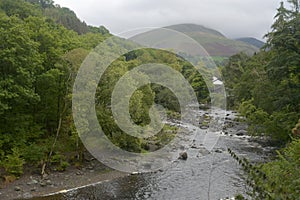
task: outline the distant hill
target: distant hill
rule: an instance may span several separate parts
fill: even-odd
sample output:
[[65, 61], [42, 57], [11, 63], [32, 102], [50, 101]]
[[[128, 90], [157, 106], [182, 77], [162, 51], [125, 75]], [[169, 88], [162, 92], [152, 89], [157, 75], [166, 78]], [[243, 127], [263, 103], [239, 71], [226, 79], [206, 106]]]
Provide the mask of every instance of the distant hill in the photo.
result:
[[174, 25], [165, 27], [167, 28], [178, 31], [184, 33], [192, 38], [201, 44], [210, 55], [214, 57], [227, 57], [231, 56], [240, 52], [244, 52], [249, 55], [253, 55], [255, 51], [256, 52], [259, 51], [259, 48], [255, 46], [249, 44], [242, 41], [239, 41], [226, 38], [224, 35], [217, 31], [213, 29], [207, 28], [203, 26], [199, 25], [191, 24], [182, 24], [178, 25]]
[[244, 42], [254, 46], [258, 48], [262, 48], [263, 47], [265, 43], [255, 38], [249, 37], [243, 37], [245, 38], [240, 38], [236, 39], [236, 40]]
[[167, 28], [181, 32], [186, 33], [200, 32], [207, 33], [211, 34], [216, 36], [225, 37], [224, 35], [217, 31], [213, 29], [211, 29], [201, 25], [191, 24], [179, 24], [177, 25], [168, 26], [165, 28]]

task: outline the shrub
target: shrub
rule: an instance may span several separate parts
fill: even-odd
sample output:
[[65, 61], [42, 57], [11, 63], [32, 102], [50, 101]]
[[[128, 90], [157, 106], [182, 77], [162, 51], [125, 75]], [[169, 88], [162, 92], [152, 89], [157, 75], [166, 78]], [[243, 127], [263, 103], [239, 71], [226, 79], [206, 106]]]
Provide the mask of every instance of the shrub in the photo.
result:
[[39, 163], [40, 161], [45, 159], [47, 155], [48, 149], [45, 145], [32, 144], [30, 145], [25, 147], [22, 154], [23, 158], [27, 161], [33, 163]]
[[237, 160], [247, 174], [247, 184], [250, 190], [249, 194], [253, 199], [280, 200], [290, 200], [299, 199], [300, 193], [300, 139], [293, 141], [285, 148], [277, 152], [278, 154], [277, 159], [273, 161], [264, 164], [256, 165], [251, 164], [248, 160], [244, 158], [240, 158], [233, 152], [229, 149], [229, 153]]
[[2, 164], [5, 169], [7, 173], [12, 174], [16, 176], [19, 176], [23, 174], [23, 166], [25, 163], [24, 159], [20, 157], [22, 156], [21, 155], [19, 149], [15, 148], [12, 149], [12, 154], [8, 154], [2, 163]]
[[56, 153], [58, 154], [56, 154], [51, 157], [51, 161], [50, 162], [55, 165], [55, 170], [60, 171], [65, 171], [68, 166], [70, 166], [70, 165], [67, 161], [66, 157], [64, 155], [60, 154]]

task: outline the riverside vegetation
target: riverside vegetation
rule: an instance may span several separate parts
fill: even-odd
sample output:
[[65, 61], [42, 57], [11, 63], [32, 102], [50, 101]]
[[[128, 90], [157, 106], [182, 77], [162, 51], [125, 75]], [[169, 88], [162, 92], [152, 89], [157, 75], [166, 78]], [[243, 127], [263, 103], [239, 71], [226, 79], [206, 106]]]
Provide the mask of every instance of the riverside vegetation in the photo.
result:
[[[63, 171], [70, 165], [81, 166], [85, 149], [80, 140], [73, 123], [71, 108], [72, 88], [77, 72], [82, 62], [92, 49], [111, 35], [105, 27], [93, 27], [81, 22], [71, 10], [56, 5], [50, 0], [0, 0], [0, 55], [1, 59], [0, 82], [0, 155], [1, 177], [9, 182], [22, 175], [25, 167], [33, 169], [41, 174], [48, 173], [52, 170]], [[207, 87], [200, 74], [190, 64], [174, 54], [165, 51], [150, 49], [146, 49], [129, 52], [112, 63], [99, 82], [98, 88], [95, 99], [95, 104], [99, 121], [104, 131], [113, 143], [126, 150], [136, 152], [145, 152], [153, 150], [162, 146], [171, 140], [177, 128], [166, 124], [162, 131], [154, 137], [147, 139], [139, 139], [123, 133], [115, 123], [112, 117], [110, 102], [112, 91], [119, 78], [123, 76], [127, 71], [143, 63], [158, 62], [167, 64], [184, 75], [194, 89], [200, 102], [209, 102], [209, 97]], [[137, 124], [142, 126], [148, 124], [150, 119], [148, 113], [149, 109], [154, 102], [164, 105], [168, 110], [169, 116], [176, 117], [179, 110], [179, 105], [174, 95], [166, 88], [154, 84], [150, 84], [138, 89], [130, 99], [130, 113], [133, 121]]]
[[[12, 180], [22, 175], [26, 167], [36, 168], [41, 174], [54, 170], [63, 171], [70, 165], [81, 166], [85, 148], [81, 143], [74, 126], [71, 112], [72, 86], [80, 65], [92, 49], [111, 35], [105, 27], [92, 27], [79, 20], [73, 11], [55, 4], [50, 0], [0, 0], [0, 156], [1, 176], [6, 180]], [[300, 150], [300, 86], [300, 17], [298, 0], [288, 0], [289, 9], [282, 2], [278, 9], [272, 29], [266, 36], [267, 44], [258, 52], [252, 56], [241, 53], [231, 57], [219, 67], [225, 81], [226, 90], [228, 94], [228, 106], [239, 111], [249, 125], [249, 135], [268, 137], [274, 144], [284, 148], [278, 152], [278, 157], [267, 163], [254, 166], [245, 159], [239, 158], [230, 150], [231, 154], [244, 168], [248, 175], [250, 190], [249, 195], [254, 199], [297, 199], [300, 195], [300, 174], [299, 170]], [[172, 53], [153, 49], [145, 49], [127, 53], [112, 63], [100, 81], [95, 100], [99, 122], [112, 142], [124, 149], [135, 152], [147, 152], [164, 145], [172, 138], [176, 128], [166, 125], [161, 132], [148, 140], [131, 137], [121, 131], [111, 117], [110, 100], [114, 85], [122, 75], [136, 66], [153, 61], [167, 64], [184, 75], [196, 92], [199, 102], [206, 103], [210, 101], [207, 87], [202, 77], [189, 63]], [[171, 91], [158, 85], [152, 84], [138, 89], [130, 99], [130, 114], [135, 123], [143, 126], [149, 123], [148, 111], [154, 102], [164, 105], [168, 110], [169, 116], [178, 116], [179, 106], [176, 98]]]
[[230, 150], [232, 154], [244, 168], [248, 175], [248, 183], [250, 187], [250, 196], [254, 199], [299, 199], [300, 193], [300, 172], [299, 168], [300, 154], [300, 127], [299, 123], [300, 115], [300, 19], [299, 6], [300, 2], [297, 0], [288, 0], [288, 7], [281, 3], [276, 15], [274, 23], [270, 32], [265, 35], [267, 42], [265, 46], [256, 55], [249, 57], [242, 53], [231, 57], [228, 63], [222, 69], [223, 75], [226, 82], [227, 92], [229, 92], [228, 99], [229, 106], [238, 109], [240, 114], [244, 116], [249, 126], [248, 132], [252, 135], [257, 136], [262, 136], [271, 139], [272, 143], [285, 148], [281, 150], [277, 151], [277, 157], [273, 160], [265, 164], [253, 165], [246, 160], [238, 157]]

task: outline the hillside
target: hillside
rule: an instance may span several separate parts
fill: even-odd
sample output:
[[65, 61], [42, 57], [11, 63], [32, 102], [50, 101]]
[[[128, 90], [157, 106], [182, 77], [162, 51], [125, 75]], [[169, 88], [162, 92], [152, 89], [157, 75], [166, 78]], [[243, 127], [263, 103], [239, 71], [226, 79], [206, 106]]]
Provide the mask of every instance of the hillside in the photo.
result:
[[[24, 170], [28, 165], [43, 174], [53, 166], [59, 166], [62, 171], [71, 164], [71, 157], [64, 157], [77, 152], [80, 143], [77, 147], [71, 138], [78, 138], [76, 131], [72, 132], [72, 125], [71, 98], [71, 92], [76, 73], [84, 59], [91, 49], [107, 38], [110, 34], [102, 34], [99, 27], [90, 28], [86, 34], [82, 34], [71, 28], [66, 28], [66, 24], [59, 23], [52, 18], [45, 16], [45, 10], [53, 8], [61, 9], [59, 6], [54, 6], [51, 0], [0, 0], [0, 55], [1, 59], [0, 66], [0, 163], [0, 188], [5, 183], [4, 176], [12, 176], [12, 181], [28, 171]], [[55, 157], [63, 158], [64, 166], [55, 165]], [[74, 22], [82, 23], [71, 10], [65, 9], [66, 13], [73, 13]], [[42, 170], [38, 166], [45, 166]], [[0, 199], [8, 199], [1, 196]]]
[[236, 40], [244, 42], [254, 46], [258, 48], [262, 48], [265, 44], [265, 43], [255, 38], [249, 37], [243, 37], [245, 38], [240, 38], [236, 39]]
[[240, 52], [244, 52], [249, 55], [252, 55], [253, 53], [258, 51], [258, 48], [254, 46], [241, 41], [232, 40], [225, 37], [224, 35], [217, 31], [200, 25], [190, 24], [179, 24], [181, 25], [176, 25], [165, 27], [167, 28], [175, 30], [186, 34], [194, 39], [202, 45], [211, 56], [216, 57], [228, 57]]
[[73, 30], [79, 34], [84, 34], [90, 32], [103, 34], [109, 34], [109, 31], [103, 26], [97, 27], [93, 27], [88, 25], [83, 21], [80, 20], [75, 13], [75, 12], [65, 7], [60, 7], [59, 5], [55, 5], [44, 9], [44, 15], [55, 21], [57, 23], [62, 25], [66, 28], [72, 30]]
[[75, 31], [80, 35], [92, 32], [93, 33], [99, 33], [103, 35], [109, 35], [109, 31], [103, 26], [98, 27], [88, 26], [85, 22], [80, 20], [76, 15], [74, 11], [56, 4], [56, 6], [52, 0], [0, 0], [0, 12], [8, 16], [17, 16], [22, 19], [26, 19], [28, 17], [33, 16], [41, 18], [45, 17], [46, 18], [51, 20], [57, 24], [63, 25], [66, 29]]
[[201, 32], [210, 34], [221, 37], [225, 37], [224, 35], [217, 31], [213, 29], [211, 29], [201, 25], [191, 24], [180, 24], [176, 25], [173, 25], [165, 27], [167, 28], [181, 32], [186, 33]]

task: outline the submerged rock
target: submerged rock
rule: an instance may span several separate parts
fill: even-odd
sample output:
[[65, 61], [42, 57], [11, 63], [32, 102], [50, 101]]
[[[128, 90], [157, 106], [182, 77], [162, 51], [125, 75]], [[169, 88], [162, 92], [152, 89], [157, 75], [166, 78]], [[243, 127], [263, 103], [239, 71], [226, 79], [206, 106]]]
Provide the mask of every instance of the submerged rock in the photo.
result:
[[245, 130], [240, 130], [235, 134], [238, 136], [243, 136], [247, 134], [247, 131]]
[[207, 125], [200, 125], [200, 127], [198, 128], [203, 129], [208, 129], [210, 127]]
[[210, 150], [209, 152], [206, 148], [200, 148], [198, 152], [197, 157], [199, 158], [203, 156], [205, 156], [209, 154], [210, 154]]
[[218, 153], [222, 153], [224, 152], [220, 149], [216, 149], [215, 152]]

